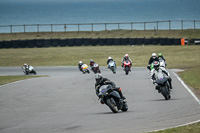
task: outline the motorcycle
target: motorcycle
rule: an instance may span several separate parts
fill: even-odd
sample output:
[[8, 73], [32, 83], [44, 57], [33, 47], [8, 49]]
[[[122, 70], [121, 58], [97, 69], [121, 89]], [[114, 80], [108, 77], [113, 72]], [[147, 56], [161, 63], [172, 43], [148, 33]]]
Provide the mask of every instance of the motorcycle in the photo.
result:
[[128, 75], [128, 74], [131, 69], [131, 62], [129, 61], [124, 61], [124, 65], [123, 63], [124, 67], [124, 70], [126, 75]]
[[97, 73], [101, 73], [100, 68], [99, 70], [99, 65], [96, 63], [95, 62], [92, 68], [93, 72], [96, 74]]
[[167, 76], [159, 70], [158, 75], [159, 76], [155, 79], [154, 83], [158, 84], [157, 85], [157, 89], [160, 94], [160, 91], [163, 96], [164, 96], [165, 100], [169, 100], [171, 98], [170, 91], [170, 87]]
[[22, 67], [24, 73], [27, 75], [32, 73], [36, 75], [36, 71], [34, 70], [33, 66], [30, 65], [26, 67]]
[[116, 72], [116, 68], [117, 70], [116, 65], [116, 63], [114, 61], [110, 61], [108, 65], [108, 66], [113, 73], [115, 74]]
[[119, 110], [122, 110], [124, 112], [128, 110], [128, 106], [126, 101], [122, 99], [117, 91], [113, 90], [111, 85], [104, 85], [100, 87], [98, 96], [101, 101], [107, 105], [111, 110], [114, 113], [118, 113]]
[[162, 67], [166, 68], [166, 64], [164, 60], [161, 58], [159, 58], [160, 66], [161, 67]]
[[87, 64], [83, 64], [81, 67], [83, 74], [88, 73], [89, 75], [90, 72], [88, 68], [88, 65]]

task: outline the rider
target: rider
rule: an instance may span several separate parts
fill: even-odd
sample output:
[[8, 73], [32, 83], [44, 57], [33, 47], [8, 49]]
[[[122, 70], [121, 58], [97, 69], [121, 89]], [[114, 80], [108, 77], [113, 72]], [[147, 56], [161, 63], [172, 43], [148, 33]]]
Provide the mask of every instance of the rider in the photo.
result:
[[22, 66], [23, 69], [28, 68], [30, 67], [28, 66], [31, 66], [26, 63], [25, 62], [23, 68]]
[[[95, 86], [96, 94], [98, 97], [100, 87], [103, 85], [111, 85], [113, 88], [113, 90], [117, 91], [122, 99], [125, 100], [126, 99], [123, 95], [121, 89], [122, 88], [116, 87], [115, 83], [106, 78], [103, 78], [102, 74], [96, 74], [95, 77], [96, 81]], [[102, 101], [101, 102], [102, 104]]]
[[[122, 68], [124, 65], [124, 61], [130, 61], [132, 67], [132, 60], [130, 59], [128, 54], [124, 54], [126, 55], [122, 58], [121, 64], [122, 62]], [[131, 70], [131, 69], [130, 68], [130, 70]]]
[[114, 61], [115, 62], [112, 58], [112, 57], [109, 56], [107, 62], [107, 68], [109, 68], [109, 63], [110, 61]]
[[81, 67], [83, 64], [83, 62], [81, 61], [79, 61], [78, 67], [80, 71], [84, 71], [81, 69]]
[[91, 59], [90, 62], [90, 66], [92, 70], [93, 68], [93, 66], [95, 62]]
[[161, 52], [160, 54], [159, 52], [158, 57], [158, 58], [162, 58], [165, 62], [166, 61]]
[[158, 56], [157, 58], [156, 53], [152, 53], [152, 56], [149, 60], [149, 62], [147, 68], [148, 69], [151, 71], [151, 67], [150, 69], [151, 64], [155, 61], [159, 61]]
[[159, 53], [158, 55], [158, 59], [160, 59], [160, 58], [164, 60], [165, 62], [165, 66], [167, 66], [166, 61], [162, 54], [163, 53]]
[[[171, 84], [172, 80], [170, 76], [169, 72], [167, 72], [167, 70], [165, 68], [161, 67], [159, 67], [160, 65], [159, 61], [155, 61], [154, 63], [154, 67], [151, 71], [151, 75], [150, 73], [151, 79], [155, 85], [155, 79], [157, 78], [159, 70], [161, 71], [167, 76], [170, 87], [170, 89], [174, 88], [172, 86], [172, 82]], [[158, 86], [156, 85], [155, 89], [156, 87], [156, 90], [158, 90]]]

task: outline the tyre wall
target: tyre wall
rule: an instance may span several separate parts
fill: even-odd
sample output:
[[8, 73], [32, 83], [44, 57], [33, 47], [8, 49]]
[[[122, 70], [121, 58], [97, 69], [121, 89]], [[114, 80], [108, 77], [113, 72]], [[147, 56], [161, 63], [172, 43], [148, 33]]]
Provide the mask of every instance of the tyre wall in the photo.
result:
[[[160, 46], [169, 45], [181, 45], [181, 38], [71, 38], [69, 39], [43, 39], [23, 40], [18, 40], [4, 41], [0, 41], [0, 49], [5, 48], [34, 48], [36, 47], [40, 48], [45, 47], [55, 47], [78, 46], [98, 46], [96, 45], [103, 46], [122, 45], [162, 45]], [[200, 45], [200, 39], [192, 39], [188, 40], [187, 38], [187, 41], [188, 43], [185, 44]]]

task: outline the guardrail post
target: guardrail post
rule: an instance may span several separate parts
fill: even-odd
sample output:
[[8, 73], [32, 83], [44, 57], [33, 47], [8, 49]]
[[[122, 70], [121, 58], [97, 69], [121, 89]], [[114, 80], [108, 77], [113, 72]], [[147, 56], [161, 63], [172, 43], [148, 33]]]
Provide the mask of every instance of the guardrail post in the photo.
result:
[[51, 24], [51, 32], [53, 32], [53, 24]]
[[12, 25], [10, 25], [10, 33], [12, 33]]
[[24, 27], [24, 34], [26, 32], [25, 29], [25, 24]]
[[181, 20], [181, 28], [183, 32], [183, 20]]
[[39, 24], [37, 24], [37, 31], [39, 34]]
[[133, 22], [131, 22], [131, 30], [133, 30]]
[[91, 29], [93, 33], [93, 24], [91, 24]]

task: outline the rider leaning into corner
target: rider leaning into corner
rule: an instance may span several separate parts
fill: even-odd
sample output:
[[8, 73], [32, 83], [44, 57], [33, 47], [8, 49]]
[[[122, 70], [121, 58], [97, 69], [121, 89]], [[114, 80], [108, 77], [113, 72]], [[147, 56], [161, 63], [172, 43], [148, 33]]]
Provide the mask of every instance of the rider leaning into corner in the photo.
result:
[[[116, 87], [115, 83], [106, 78], [103, 78], [102, 74], [96, 74], [95, 77], [96, 82], [95, 85], [96, 94], [98, 97], [100, 87], [103, 85], [111, 85], [113, 89], [113, 90], [117, 91], [122, 99], [125, 100], [126, 99], [123, 95], [120, 87]], [[103, 101], [100, 102], [103, 104]]]
[[[122, 58], [121, 64], [122, 62], [122, 68], [124, 65], [124, 61], [130, 61], [132, 67], [132, 60], [130, 59], [128, 54], [124, 54], [126, 55]], [[130, 70], [131, 70], [131, 69], [130, 68]]]
[[[159, 67], [160, 65], [159, 66], [159, 61], [155, 61], [154, 64], [154, 68], [152, 69], [150, 74], [152, 82], [154, 83], [152, 84], [155, 84], [155, 80], [158, 76], [159, 71], [162, 71], [167, 77], [170, 87], [170, 89], [174, 88], [172, 86], [172, 82], [171, 84], [172, 80], [168, 71], [163, 67]], [[158, 86], [156, 84], [155, 89], [158, 90]]]
[[81, 61], [79, 61], [78, 67], [80, 71], [84, 71], [81, 69], [81, 67], [83, 64], [83, 62]]
[[149, 62], [147, 68], [148, 69], [151, 71], [151, 67], [150, 69], [151, 64], [155, 61], [159, 61], [158, 56], [157, 58], [156, 53], [152, 53], [152, 55], [149, 60]]
[[24, 67], [23, 65], [22, 69], [29, 68], [30, 65], [26, 64], [28, 63], [24, 63]]

